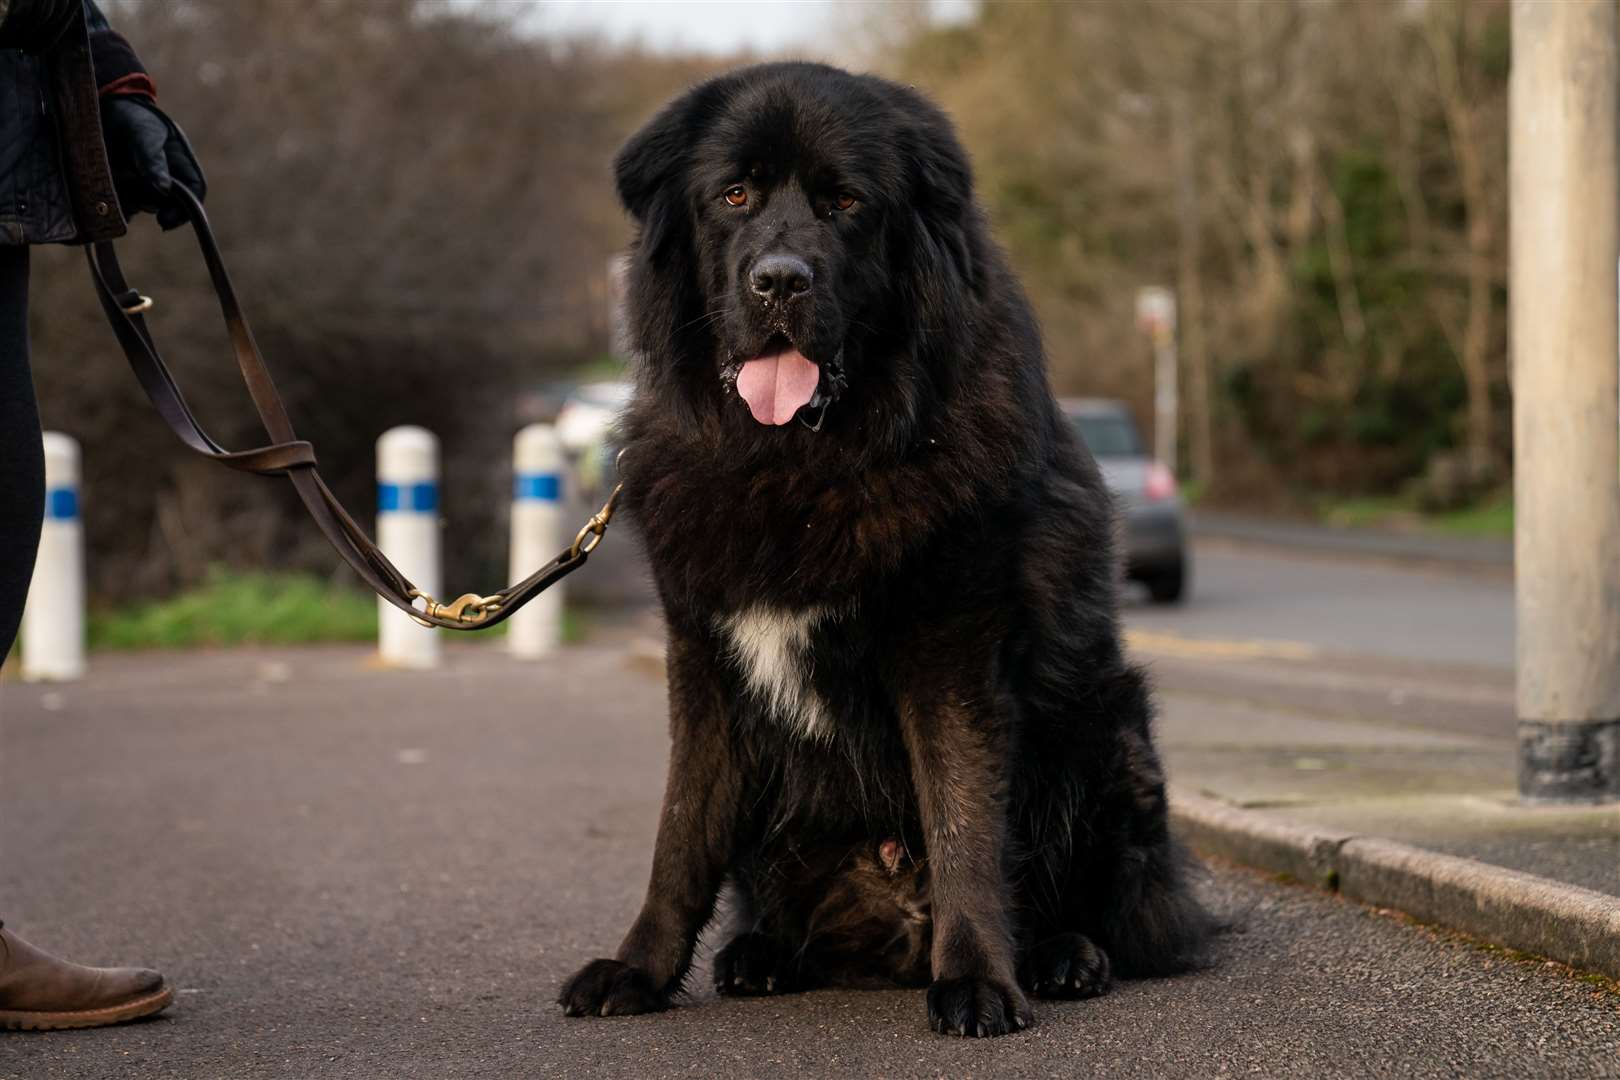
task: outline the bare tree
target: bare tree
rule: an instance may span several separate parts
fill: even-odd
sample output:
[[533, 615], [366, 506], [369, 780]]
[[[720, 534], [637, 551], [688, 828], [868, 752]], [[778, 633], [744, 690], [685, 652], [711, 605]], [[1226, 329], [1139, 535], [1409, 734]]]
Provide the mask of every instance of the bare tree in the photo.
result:
[[984, 181], [980, 187], [1053, 341], [1054, 377], [1066, 388], [1148, 401], [1149, 374], [1129, 327], [1130, 296], [1141, 283], [1175, 280], [1181, 295], [1191, 473], [1223, 498], [1397, 490], [1458, 442], [1480, 475], [1504, 459], [1503, 201], [1507, 21], [1501, 0], [1432, 0], [1424, 4], [1352, 0], [1231, 0], [1217, 5], [1148, 0], [1133, 4], [985, 5], [976, 24], [920, 34], [896, 59], [900, 72], [939, 95], [958, 119]]
[[1467, 461], [1470, 471], [1481, 477], [1490, 473], [1495, 422], [1491, 398], [1493, 378], [1488, 356], [1492, 332], [1493, 286], [1501, 274], [1498, 246], [1505, 214], [1505, 142], [1501, 125], [1505, 107], [1500, 94], [1479, 78], [1476, 43], [1480, 35], [1482, 4], [1430, 3], [1426, 10], [1425, 36], [1432, 58], [1438, 99], [1444, 115], [1463, 205], [1463, 246], [1457, 256], [1466, 284], [1465, 314], [1459, 335], [1451, 319], [1443, 319], [1467, 383]]

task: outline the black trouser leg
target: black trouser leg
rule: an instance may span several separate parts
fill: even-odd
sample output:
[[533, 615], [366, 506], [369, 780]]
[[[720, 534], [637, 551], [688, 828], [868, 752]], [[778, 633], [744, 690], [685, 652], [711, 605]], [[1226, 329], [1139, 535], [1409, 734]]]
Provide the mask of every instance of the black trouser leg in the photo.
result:
[[28, 292], [28, 248], [19, 246], [0, 246], [0, 661], [6, 656], [15, 640], [34, 565], [43, 520], [45, 479], [40, 420], [30, 371], [27, 322]]

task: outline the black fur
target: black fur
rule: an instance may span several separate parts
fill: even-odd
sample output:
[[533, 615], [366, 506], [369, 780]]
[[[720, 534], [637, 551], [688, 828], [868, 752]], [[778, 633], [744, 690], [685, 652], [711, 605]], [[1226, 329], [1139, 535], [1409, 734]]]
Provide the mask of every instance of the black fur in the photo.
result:
[[[844, 983], [927, 983], [930, 1024], [942, 1032], [999, 1035], [1031, 1021], [1026, 991], [1062, 998], [1104, 993], [1110, 978], [1168, 974], [1193, 966], [1212, 922], [1187, 889], [1185, 860], [1171, 840], [1144, 676], [1123, 658], [1116, 610], [1112, 507], [1095, 465], [1053, 403], [1033, 314], [974, 202], [968, 161], [944, 115], [911, 89], [815, 64], [764, 64], [709, 81], [671, 104], [623, 149], [616, 164], [619, 193], [639, 225], [629, 297], [639, 355], [638, 392], [624, 422], [624, 508], [642, 532], [667, 618], [672, 758], [646, 903], [613, 962], [595, 961], [565, 985], [560, 1000], [570, 1015], [624, 1013], [662, 1007], [679, 988], [724, 883], [736, 890], [738, 937], [717, 955], [716, 982], [723, 993], [767, 993]], [[810, 738], [786, 724], [748, 684], [722, 620], [758, 609], [831, 612], [807, 639], [808, 671], [827, 723]], [[739, 364], [785, 338], [822, 370], [818, 401], [783, 428], [757, 423], [732, 386]], [[785, 251], [813, 268], [813, 289], [794, 302], [764, 302], [747, 287], [755, 261]]]

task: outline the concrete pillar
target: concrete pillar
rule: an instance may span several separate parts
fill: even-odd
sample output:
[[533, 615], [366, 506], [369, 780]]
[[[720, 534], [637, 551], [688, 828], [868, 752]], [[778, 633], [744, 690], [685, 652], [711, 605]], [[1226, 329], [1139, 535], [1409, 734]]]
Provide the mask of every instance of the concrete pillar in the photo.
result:
[[[439, 449], [437, 437], [422, 427], [400, 426], [385, 432], [377, 441], [378, 508], [377, 544], [390, 560], [418, 588], [443, 602], [439, 515]], [[384, 663], [398, 667], [429, 668], [437, 666], [441, 656], [441, 640], [437, 630], [420, 625], [387, 602], [379, 599], [379, 654]]]
[[[562, 505], [565, 462], [562, 445], [552, 424], [533, 424], [521, 429], [514, 441], [514, 489], [511, 510], [510, 581], [520, 581], [556, 556], [565, 545]], [[559, 581], [509, 617], [508, 649], [514, 656], [532, 660], [548, 655], [560, 644], [564, 587]]]
[[46, 506], [39, 548], [21, 627], [21, 667], [24, 680], [70, 680], [82, 677], [85, 671], [85, 603], [86, 599], [83, 532], [79, 513], [80, 453], [77, 441], [59, 432], [43, 433], [46, 481]]
[[1510, 85], [1511, 299], [1515, 461], [1517, 669], [1521, 797], [1530, 802], [1595, 802], [1620, 799], [1620, 412], [1617, 408], [1617, 146], [1616, 8], [1613, 0], [1514, 0], [1512, 11], [1513, 66]]

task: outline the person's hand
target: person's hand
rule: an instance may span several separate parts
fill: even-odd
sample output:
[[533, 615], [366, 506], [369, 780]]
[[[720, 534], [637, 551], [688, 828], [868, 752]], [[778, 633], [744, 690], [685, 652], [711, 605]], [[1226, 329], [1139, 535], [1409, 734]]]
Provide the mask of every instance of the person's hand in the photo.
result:
[[175, 182], [183, 185], [201, 200], [206, 196], [206, 180], [189, 143], [181, 129], [147, 97], [138, 94], [106, 95], [101, 100], [102, 125], [117, 195], [127, 217], [142, 212], [155, 213], [160, 226], [167, 231], [190, 220], [172, 190]]

